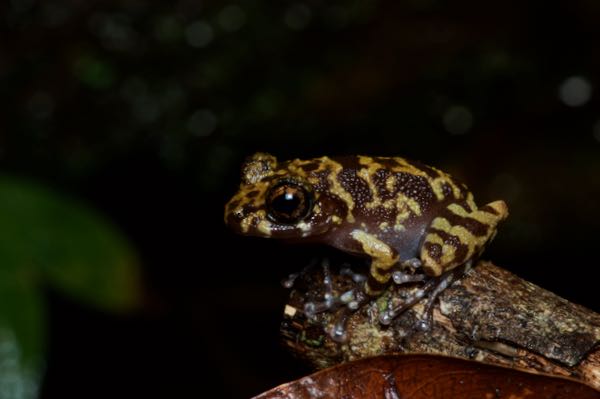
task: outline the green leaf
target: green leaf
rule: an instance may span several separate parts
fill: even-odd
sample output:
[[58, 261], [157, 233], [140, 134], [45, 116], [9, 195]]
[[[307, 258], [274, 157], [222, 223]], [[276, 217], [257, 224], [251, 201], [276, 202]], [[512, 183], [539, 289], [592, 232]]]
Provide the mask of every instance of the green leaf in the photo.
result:
[[41, 290], [42, 284], [82, 302], [111, 311], [125, 311], [137, 305], [140, 299], [139, 268], [135, 253], [127, 241], [109, 221], [79, 202], [36, 184], [0, 175], [0, 398], [35, 398], [44, 360], [45, 312]]

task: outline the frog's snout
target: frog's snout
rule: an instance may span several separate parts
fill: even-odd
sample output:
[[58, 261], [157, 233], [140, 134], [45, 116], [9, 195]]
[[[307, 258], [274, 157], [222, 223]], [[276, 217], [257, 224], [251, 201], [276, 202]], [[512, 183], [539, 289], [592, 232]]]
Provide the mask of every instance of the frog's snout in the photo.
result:
[[227, 203], [225, 207], [224, 220], [226, 225], [234, 229], [239, 228], [241, 222], [245, 219], [246, 215], [245, 207], [240, 205], [240, 202], [234, 199], [233, 199]]

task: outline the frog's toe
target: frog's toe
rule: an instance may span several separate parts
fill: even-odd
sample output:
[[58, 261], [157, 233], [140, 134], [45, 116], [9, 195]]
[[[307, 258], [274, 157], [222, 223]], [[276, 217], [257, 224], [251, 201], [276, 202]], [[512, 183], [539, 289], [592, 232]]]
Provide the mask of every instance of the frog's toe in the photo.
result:
[[379, 318], [379, 322], [383, 325], [387, 325], [391, 324], [394, 319], [420, 301], [431, 289], [432, 284], [434, 278], [429, 279], [424, 287], [416, 290], [414, 293], [409, 296], [399, 305], [386, 310], [380, 313]]
[[334, 320], [331, 326], [326, 332], [330, 335], [331, 339], [337, 342], [344, 342], [348, 339], [347, 332], [347, 321], [349, 314], [348, 310], [342, 309], [334, 318]]
[[318, 314], [335, 310], [339, 308], [346, 308], [352, 312], [357, 310], [366, 300], [366, 296], [362, 288], [367, 278], [365, 274], [356, 273], [349, 267], [343, 267], [338, 274], [351, 279], [351, 288], [341, 293], [334, 289], [334, 277], [331, 272], [328, 259], [325, 258], [321, 263], [323, 274], [323, 279], [321, 291], [323, 292], [322, 300], [306, 302], [304, 305], [304, 313], [309, 317], [313, 317]]
[[422, 262], [419, 258], [415, 257], [414, 257], [401, 262], [401, 266], [408, 269], [412, 270], [416, 270], [422, 267]]
[[285, 288], [292, 289], [295, 283], [295, 282], [300, 275], [300, 273], [293, 273], [288, 276], [288, 277], [281, 281], [281, 285]]
[[354, 272], [350, 267], [344, 267], [340, 270], [340, 274], [344, 276], [349, 276], [356, 283], [362, 283], [366, 281], [367, 279], [367, 275], [359, 273]]
[[416, 282], [420, 282], [424, 281], [429, 277], [424, 274], [412, 274], [397, 270], [392, 273], [392, 279], [396, 285], [401, 285], [407, 283]]

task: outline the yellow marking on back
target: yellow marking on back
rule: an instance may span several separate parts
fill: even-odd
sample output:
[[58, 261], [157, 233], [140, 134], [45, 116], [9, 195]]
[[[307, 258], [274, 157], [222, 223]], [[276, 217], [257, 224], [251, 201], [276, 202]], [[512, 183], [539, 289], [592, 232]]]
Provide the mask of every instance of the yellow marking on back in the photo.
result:
[[410, 212], [408, 208], [408, 205], [400, 200], [397, 201], [396, 208], [397, 212], [396, 216], [395, 223], [396, 226], [401, 225], [410, 217]]
[[395, 175], [391, 174], [386, 180], [386, 188], [389, 192], [393, 192], [395, 188], [396, 180], [396, 179]]
[[474, 197], [472, 193], [470, 191], [467, 193], [466, 200], [466, 201], [469, 207], [474, 211], [478, 208], [474, 201]]
[[[383, 202], [378, 194], [378, 190], [372, 178], [379, 169], [386, 169], [393, 173], [403, 172], [425, 176], [424, 172], [417, 168], [411, 165], [401, 158], [393, 158], [396, 160], [402, 160], [403, 166], [389, 168], [374, 161], [373, 158], [365, 156], [359, 156], [359, 163], [367, 168], [362, 168], [357, 171], [357, 175], [367, 182], [372, 196], [372, 200], [364, 205], [368, 209], [373, 209], [377, 207], [382, 206], [387, 209], [397, 209], [397, 214], [395, 224], [400, 226], [410, 215], [410, 211], [419, 217], [422, 212], [420, 204], [416, 200], [405, 195], [399, 191], [395, 193], [394, 197]], [[396, 177], [392, 174], [386, 181], [386, 189], [391, 192], [395, 189]]]
[[[452, 191], [454, 198], [456, 199], [460, 198], [461, 194], [461, 190], [453, 180], [451, 176], [440, 170], [432, 166], [428, 166], [431, 170], [435, 171], [438, 175], [438, 177], [433, 178], [423, 171], [413, 166], [414, 170], [415, 169], [421, 172], [419, 173], [409, 172], [426, 178], [436, 197], [438, 201], [444, 200], [445, 196], [443, 190], [444, 183], [448, 184]], [[394, 159], [398, 162], [402, 161], [404, 164], [409, 165], [408, 161], [402, 158], [395, 157]]]
[[[318, 158], [305, 160], [295, 159], [289, 162], [287, 168], [289, 171], [305, 179], [310, 183], [314, 185], [319, 184], [319, 178], [316, 176], [318, 172], [328, 171], [327, 180], [330, 183], [329, 192], [335, 195], [345, 203], [348, 209], [346, 217], [347, 222], [353, 223], [355, 219], [352, 213], [355, 207], [354, 200], [350, 193], [343, 188], [338, 179], [338, 174], [344, 169], [342, 165], [326, 156]], [[302, 166], [315, 163], [319, 165], [316, 169], [310, 172], [305, 171]]]
[[373, 169], [373, 163], [369, 163], [367, 168], [362, 168], [357, 170], [357, 175], [364, 180], [367, 184], [370, 192], [372, 196], [372, 200], [369, 202], [364, 204], [367, 209], [372, 209], [382, 205], [382, 201], [378, 194], [378, 191], [372, 179], [372, 177], [376, 169]]
[[307, 173], [302, 167], [302, 166], [313, 163], [313, 160], [309, 160], [294, 159], [294, 160], [289, 162], [288, 166], [288, 170], [293, 173], [304, 178], [306, 178], [308, 174]]
[[437, 171], [443, 175], [430, 181], [430, 184], [433, 190], [436, 197], [439, 201], [443, 200], [445, 197], [443, 190], [444, 184], [448, 184], [451, 187], [452, 193], [455, 199], [459, 199], [461, 195], [461, 191], [460, 189], [449, 176], [440, 171]]
[[401, 203], [406, 205], [415, 215], [420, 216], [422, 215], [421, 207], [418, 202], [414, 199], [407, 196], [399, 192], [396, 196], [396, 201], [398, 205], [401, 201]]
[[392, 159], [400, 165], [396, 166], [391, 166], [390, 170], [397, 173], [402, 172], [423, 177], [428, 178], [428, 175], [421, 169], [415, 166], [407, 160], [403, 158], [399, 157], [392, 157], [388, 159]]
[[348, 213], [345, 219], [352, 224], [355, 220], [352, 211], [354, 210], [355, 204], [352, 195], [342, 187], [338, 179], [338, 174], [344, 170], [343, 166], [327, 157], [319, 157], [320, 163], [318, 170], [330, 169], [331, 173], [328, 174], [327, 179], [330, 184], [330, 192], [337, 196], [345, 202], [348, 208]]
[[[382, 205], [388, 209], [392, 207], [393, 203], [388, 201], [382, 202], [377, 194], [377, 190], [371, 179], [371, 178], [378, 169], [384, 169], [390, 171], [392, 174], [386, 181], [386, 189], [390, 192], [394, 190], [396, 182], [396, 177], [392, 173], [404, 173], [425, 178], [434, 193], [437, 200], [441, 201], [446, 198], [443, 188], [446, 184], [450, 187], [454, 198], [457, 199], [462, 196], [462, 191], [459, 187], [453, 180], [451, 176], [434, 167], [428, 167], [437, 173], [439, 177], [431, 177], [426, 172], [412, 164], [406, 159], [399, 157], [386, 158], [395, 161], [397, 165], [386, 166], [374, 161], [373, 157], [363, 156], [358, 156], [359, 163], [367, 168], [358, 171], [358, 175], [365, 180], [368, 184], [373, 196], [373, 200], [364, 206], [370, 209]], [[397, 200], [396, 204], [402, 201], [407, 203], [410, 209], [417, 215], [421, 215], [421, 208], [418, 202], [405, 196], [399, 191], [396, 196], [403, 196]], [[408, 216], [402, 215], [397, 223], [406, 218]], [[469, 205], [474, 204], [471, 195]], [[402, 213], [401, 208], [397, 208], [400, 214]]]
[[400, 224], [396, 224], [395, 226], [394, 224], [394, 230], [397, 232], [402, 232], [406, 230], [406, 227], [404, 225]]
[[403, 158], [397, 157], [391, 157], [385, 159], [391, 159], [397, 162], [399, 165], [386, 166], [374, 161], [372, 157], [365, 156], [359, 155], [358, 158], [359, 164], [365, 166], [374, 173], [378, 169], [385, 169], [395, 173], [399, 173], [401, 172], [413, 175], [420, 176], [427, 178], [427, 174], [422, 170], [413, 165]]

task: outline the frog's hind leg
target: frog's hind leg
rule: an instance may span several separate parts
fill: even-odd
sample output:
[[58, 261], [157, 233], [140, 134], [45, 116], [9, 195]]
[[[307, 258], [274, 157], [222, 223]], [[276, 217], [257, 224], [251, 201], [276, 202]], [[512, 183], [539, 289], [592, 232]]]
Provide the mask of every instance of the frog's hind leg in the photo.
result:
[[463, 203], [453, 203], [441, 210], [438, 216], [434, 218], [426, 232], [425, 238], [420, 251], [421, 268], [426, 274], [423, 287], [417, 290], [399, 306], [381, 314], [380, 319], [381, 324], [389, 324], [396, 316], [412, 306], [426, 296], [428, 296], [423, 319], [419, 323], [419, 328], [426, 331], [431, 327], [432, 311], [436, 298], [449, 286], [464, 274], [466, 270], [470, 268], [474, 259], [479, 255], [485, 246], [495, 236], [497, 224], [508, 216], [507, 205], [502, 201], [495, 201], [478, 209], [470, 196]]
[[451, 270], [478, 256], [486, 245], [495, 236], [497, 224], [508, 216], [508, 210], [504, 201], [495, 201], [477, 209], [472, 201], [467, 200], [463, 204], [453, 203], [444, 208], [437, 217], [433, 219], [426, 233], [424, 241], [421, 247], [420, 256], [424, 272], [430, 276], [440, 276], [447, 271]]

